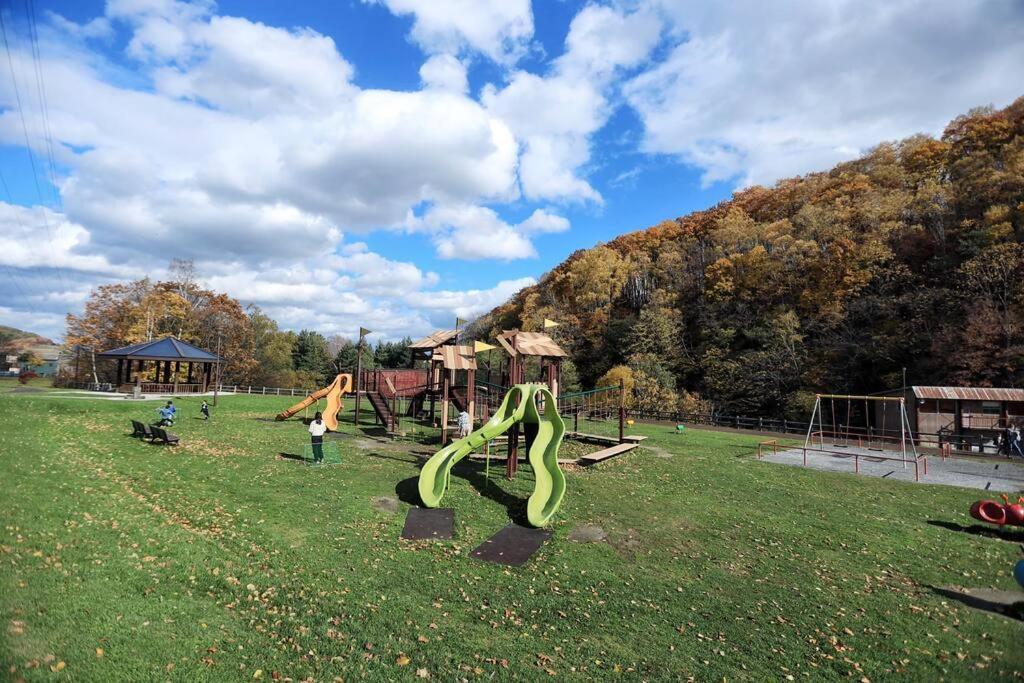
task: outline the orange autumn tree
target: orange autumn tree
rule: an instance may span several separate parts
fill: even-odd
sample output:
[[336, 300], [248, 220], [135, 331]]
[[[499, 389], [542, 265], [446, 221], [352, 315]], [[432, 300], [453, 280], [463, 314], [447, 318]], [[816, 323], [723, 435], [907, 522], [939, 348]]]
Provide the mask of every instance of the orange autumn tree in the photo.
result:
[[689, 402], [712, 402], [717, 410], [806, 418], [807, 397], [815, 392], [868, 393], [901, 386], [904, 367], [909, 383], [1020, 386], [1024, 381], [1024, 101], [1023, 97], [1004, 109], [979, 108], [953, 120], [938, 140], [924, 134], [880, 144], [861, 157], [826, 171], [778, 181], [773, 187], [747, 187], [716, 206], [623, 235], [606, 244], [579, 251], [473, 325], [479, 336], [509, 328], [533, 329], [544, 316], [563, 321], [561, 343], [573, 360], [584, 387], [596, 387], [608, 371], [640, 373], [644, 395], [685, 396]]
[[225, 381], [249, 382], [258, 368], [257, 352], [250, 317], [236, 299], [201, 288], [193, 281], [172, 281], [154, 282], [148, 279], [100, 286], [92, 292], [81, 315], [67, 315], [65, 342], [70, 347], [80, 345], [96, 352], [171, 335], [208, 350], [219, 353], [227, 360], [223, 369]]

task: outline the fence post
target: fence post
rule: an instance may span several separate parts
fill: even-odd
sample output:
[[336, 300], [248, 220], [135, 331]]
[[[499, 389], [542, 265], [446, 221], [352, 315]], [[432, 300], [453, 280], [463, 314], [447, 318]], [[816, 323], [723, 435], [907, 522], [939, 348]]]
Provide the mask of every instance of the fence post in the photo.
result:
[[624, 378], [620, 377], [619, 384], [619, 442], [620, 444], [624, 442], [624, 429], [625, 417], [624, 394]]

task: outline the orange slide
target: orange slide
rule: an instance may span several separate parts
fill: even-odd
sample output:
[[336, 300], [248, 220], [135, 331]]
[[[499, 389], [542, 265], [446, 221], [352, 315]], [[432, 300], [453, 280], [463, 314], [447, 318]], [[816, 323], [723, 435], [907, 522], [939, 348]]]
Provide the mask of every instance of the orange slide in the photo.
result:
[[323, 421], [329, 430], [337, 431], [337, 414], [341, 411], [343, 394], [351, 393], [353, 385], [352, 374], [344, 373], [337, 375], [332, 383], [326, 387], [311, 394], [305, 399], [277, 415], [276, 420], [280, 421], [288, 419], [297, 413], [324, 398], [327, 399], [326, 407], [322, 412]]

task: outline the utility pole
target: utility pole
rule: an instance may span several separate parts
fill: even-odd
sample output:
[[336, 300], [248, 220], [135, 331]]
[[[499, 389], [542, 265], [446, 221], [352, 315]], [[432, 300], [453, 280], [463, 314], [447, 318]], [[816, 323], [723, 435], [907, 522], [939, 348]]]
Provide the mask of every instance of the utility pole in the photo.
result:
[[221, 380], [221, 373], [222, 361], [220, 357], [221, 353], [222, 332], [218, 324], [218, 331], [217, 354], [218, 357], [216, 375], [214, 385], [213, 406], [217, 406], [218, 396], [218, 390]]

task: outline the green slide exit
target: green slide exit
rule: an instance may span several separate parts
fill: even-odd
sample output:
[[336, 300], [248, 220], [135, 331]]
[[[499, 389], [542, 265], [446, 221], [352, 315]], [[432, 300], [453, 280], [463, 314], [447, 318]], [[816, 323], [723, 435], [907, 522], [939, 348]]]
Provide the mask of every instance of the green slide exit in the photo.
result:
[[[564, 433], [564, 424], [558, 413], [556, 400], [547, 387], [533, 384], [523, 384], [512, 387], [506, 394], [499, 409], [487, 422], [467, 437], [455, 441], [434, 454], [422, 469], [418, 482], [419, 494], [425, 506], [432, 508], [438, 507], [448, 487], [452, 467], [467, 455], [508, 430], [517, 423], [535, 424], [539, 428], [528, 453], [528, 459], [535, 474], [535, 488], [527, 503], [527, 519], [532, 526], [539, 527], [546, 525], [558, 510], [565, 492], [565, 477], [558, 465], [558, 452]], [[543, 412], [537, 407], [537, 397], [543, 400]]]

